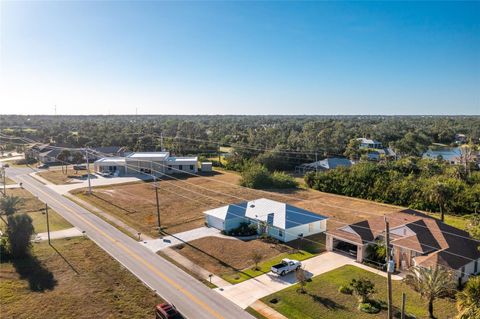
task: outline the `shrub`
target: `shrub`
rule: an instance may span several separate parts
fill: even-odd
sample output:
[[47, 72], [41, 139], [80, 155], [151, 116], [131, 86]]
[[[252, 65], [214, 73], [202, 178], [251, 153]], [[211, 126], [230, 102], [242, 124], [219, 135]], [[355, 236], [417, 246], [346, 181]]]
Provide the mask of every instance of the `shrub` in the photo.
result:
[[351, 295], [353, 293], [353, 289], [351, 287], [342, 285], [343, 286], [340, 286], [338, 290], [340, 293], [347, 294]]
[[358, 307], [359, 310], [363, 312], [371, 314], [375, 314], [380, 312], [380, 309], [369, 303], [360, 303]]
[[270, 172], [262, 165], [258, 164], [249, 164], [244, 167], [241, 173], [241, 179], [240, 184], [247, 187], [256, 189], [265, 188], [269, 188], [272, 184], [272, 180]]
[[273, 188], [296, 188], [298, 185], [297, 181], [291, 176], [283, 172], [274, 172], [272, 175], [272, 184]]
[[33, 158], [29, 158], [27, 159], [20, 159], [15, 161], [15, 164], [18, 165], [32, 164], [37, 163], [37, 160]]
[[361, 278], [359, 279], [352, 279], [350, 285], [357, 296], [359, 300], [360, 303], [366, 303], [369, 298], [369, 296], [376, 292], [375, 287], [373, 282], [365, 278]]
[[233, 236], [250, 236], [257, 235], [258, 233], [256, 224], [250, 224], [246, 222], [242, 222], [237, 228], [233, 229], [228, 232], [228, 235]]

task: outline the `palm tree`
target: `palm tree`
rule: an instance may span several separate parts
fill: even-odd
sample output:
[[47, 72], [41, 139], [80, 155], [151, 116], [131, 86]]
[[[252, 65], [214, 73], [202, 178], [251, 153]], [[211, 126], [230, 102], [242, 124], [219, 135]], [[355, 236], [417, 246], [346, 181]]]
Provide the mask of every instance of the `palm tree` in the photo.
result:
[[57, 157], [57, 159], [61, 162], [62, 168], [62, 174], [63, 172], [63, 165], [65, 165], [65, 174], [67, 174], [68, 166], [68, 161], [71, 155], [71, 152], [67, 149], [65, 149], [61, 151]]
[[0, 199], [0, 218], [7, 224], [9, 223], [5, 221], [1, 215], [10, 216], [17, 212], [19, 207], [23, 202], [23, 199], [17, 196], [9, 195], [11, 196], [5, 196]]
[[438, 203], [440, 210], [441, 216], [441, 220], [443, 223], [444, 219], [444, 215], [445, 207], [446, 203], [450, 200], [453, 194], [453, 193], [449, 187], [445, 183], [438, 181], [432, 185], [431, 186], [429, 190], [428, 195], [430, 201]]
[[457, 319], [467, 319], [480, 318], [480, 277], [471, 277], [468, 281], [463, 290], [463, 291], [457, 293], [456, 296], [457, 301], [456, 305], [459, 312]]
[[405, 278], [405, 282], [420, 294], [428, 303], [429, 318], [435, 318], [433, 314], [433, 304], [436, 299], [447, 295], [451, 293], [455, 290], [455, 282], [453, 278], [453, 273], [447, 269], [437, 265], [436, 267], [429, 267], [429, 268], [417, 266], [411, 268]]

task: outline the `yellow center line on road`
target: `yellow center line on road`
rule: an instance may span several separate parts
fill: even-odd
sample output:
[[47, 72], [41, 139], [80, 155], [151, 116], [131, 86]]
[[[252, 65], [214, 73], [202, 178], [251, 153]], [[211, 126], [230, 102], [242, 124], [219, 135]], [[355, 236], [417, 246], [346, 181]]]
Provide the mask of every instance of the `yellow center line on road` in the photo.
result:
[[31, 186], [72, 213], [96, 230], [99, 233], [116, 245], [132, 257], [143, 264], [153, 272], [159, 276], [169, 284], [185, 295], [187, 297], [203, 308], [218, 319], [223, 319], [223, 316], [222, 316], [207, 304], [199, 299], [186, 289], [153, 266], [147, 262], [123, 244], [119, 242], [80, 215], [41, 189], [32, 184], [28, 184]]

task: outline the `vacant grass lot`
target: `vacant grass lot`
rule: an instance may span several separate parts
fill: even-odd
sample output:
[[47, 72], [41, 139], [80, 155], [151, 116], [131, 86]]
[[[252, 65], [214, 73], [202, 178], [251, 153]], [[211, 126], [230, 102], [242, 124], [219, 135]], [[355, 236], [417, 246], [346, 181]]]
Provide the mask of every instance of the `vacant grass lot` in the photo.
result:
[[67, 240], [56, 240], [52, 242], [55, 250], [46, 243], [33, 244], [33, 252], [37, 259], [14, 263], [2, 263], [0, 269], [0, 306], [2, 318], [142, 318], [154, 318], [153, 307], [162, 300], [142, 283], [91, 241], [83, 238], [76, 238]]
[[[215, 237], [206, 237], [192, 241], [187, 244], [176, 246], [175, 249], [180, 253], [201, 267], [217, 275], [234, 284], [269, 272], [272, 265], [278, 263], [284, 258], [303, 260], [311, 257], [315, 254], [302, 250], [298, 251], [291, 247], [284, 244], [280, 244], [268, 243], [260, 239], [248, 241]], [[263, 256], [261, 261], [258, 265], [260, 270], [254, 270], [254, 262], [252, 258], [253, 252], [258, 252]]]
[[[240, 178], [238, 174], [227, 172], [219, 172], [209, 177], [183, 177], [175, 176], [178, 180], [172, 179], [159, 182], [160, 210], [162, 225], [169, 233], [175, 233], [199, 227], [205, 223], [203, 211], [232, 203], [238, 203], [244, 200], [258, 199], [263, 197], [292, 204], [332, 218], [340, 222], [328, 221], [328, 227], [339, 227], [341, 222], [349, 223], [370, 217], [374, 214], [382, 215], [391, 212], [398, 211], [398, 208], [369, 201], [356, 199], [304, 189], [269, 191], [268, 192], [243, 188], [236, 186]], [[94, 188], [93, 196], [86, 195], [84, 189], [73, 191], [75, 195], [101, 209], [115, 216], [139, 231], [154, 237], [158, 236], [154, 188], [151, 183], [134, 183], [136, 184], [116, 185]]]
[[[330, 318], [334, 319], [369, 318], [386, 318], [386, 311], [384, 310], [377, 314], [366, 314], [357, 309], [358, 303], [355, 296], [343, 294], [337, 291], [339, 286], [348, 284], [354, 278], [368, 278], [374, 282], [377, 292], [372, 299], [383, 301], [387, 300], [386, 278], [380, 276], [354, 266], [348, 265], [315, 277], [306, 287], [307, 294], [297, 293], [298, 285], [292, 286], [279, 292], [263, 298], [261, 300], [287, 317], [291, 319]], [[393, 281], [393, 302], [395, 307], [400, 307], [402, 292], [406, 292], [406, 311], [417, 316], [417, 318], [428, 318], [427, 306], [417, 293], [401, 282]], [[434, 312], [438, 318], [453, 318], [456, 312], [454, 301], [447, 299], [436, 300], [434, 307]], [[279, 300], [276, 304], [269, 302], [275, 298]]]
[[[7, 190], [7, 194], [10, 195], [17, 196], [23, 199], [23, 204], [19, 208], [18, 212], [28, 214], [33, 220], [33, 225], [36, 233], [47, 232], [45, 210], [45, 204], [26, 190], [19, 188]], [[49, 216], [50, 230], [53, 231], [60, 230], [73, 227], [72, 225], [52, 209], [50, 207], [49, 212]], [[0, 223], [0, 229], [4, 230], [6, 226], [2, 223]]]

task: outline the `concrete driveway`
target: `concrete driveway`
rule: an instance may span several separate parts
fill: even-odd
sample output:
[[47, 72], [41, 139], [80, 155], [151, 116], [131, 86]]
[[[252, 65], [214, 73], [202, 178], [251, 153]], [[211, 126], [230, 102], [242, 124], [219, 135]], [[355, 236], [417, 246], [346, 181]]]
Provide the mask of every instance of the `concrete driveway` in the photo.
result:
[[[244, 309], [257, 300], [278, 291], [286, 288], [296, 283], [296, 278], [294, 272], [282, 277], [269, 273], [254, 278], [235, 285], [214, 289], [219, 293]], [[363, 269], [374, 272], [380, 275], [386, 276], [386, 274], [373, 268], [357, 263], [354, 259], [334, 252], [327, 252], [320, 255], [304, 261], [301, 263], [304, 265], [309, 277], [316, 276], [346, 265], [354, 265]], [[399, 276], [392, 276], [392, 279], [397, 280], [403, 279]]]

